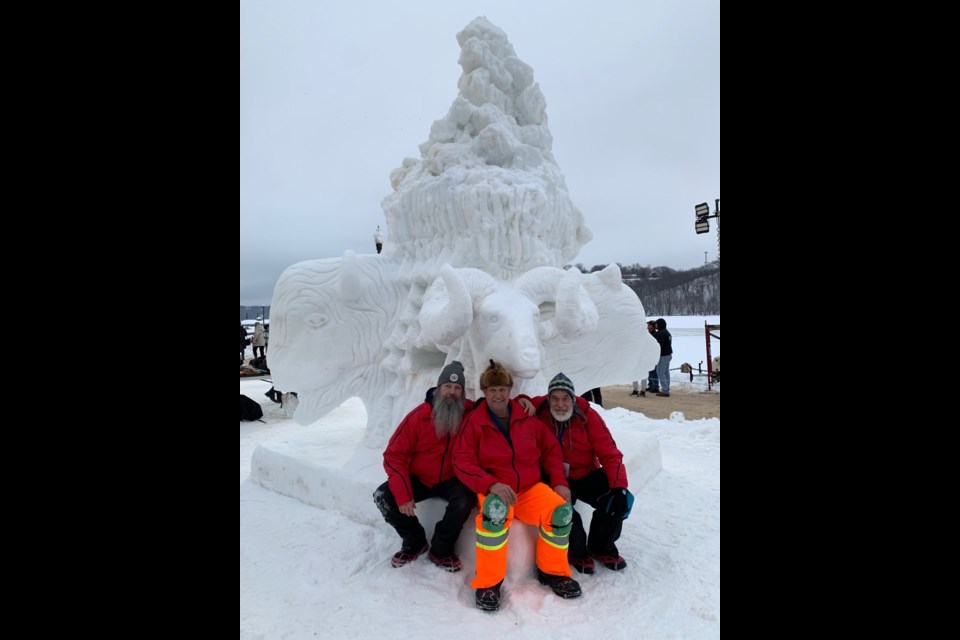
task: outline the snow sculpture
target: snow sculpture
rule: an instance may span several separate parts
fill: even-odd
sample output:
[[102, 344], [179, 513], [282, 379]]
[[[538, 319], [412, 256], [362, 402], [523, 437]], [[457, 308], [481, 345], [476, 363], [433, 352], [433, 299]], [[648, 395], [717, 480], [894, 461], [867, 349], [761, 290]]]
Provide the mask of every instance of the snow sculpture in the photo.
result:
[[341, 258], [307, 261], [295, 264], [284, 271], [274, 290], [271, 313], [272, 336], [268, 361], [275, 387], [284, 392], [297, 391], [298, 404], [294, 418], [301, 424], [308, 424], [324, 416], [349, 397], [359, 397], [366, 407], [371, 425], [393, 416], [389, 409], [391, 402], [385, 392], [393, 387], [397, 377], [382, 366], [385, 355], [383, 338], [389, 335], [396, 322], [401, 301], [405, 295], [404, 287], [395, 276], [396, 264], [381, 255], [357, 256], [350, 250]]
[[580, 390], [628, 381], [656, 366], [660, 348], [645, 329], [645, 312], [635, 293], [623, 284], [616, 264], [589, 276], [563, 267], [592, 236], [568, 194], [561, 171], [553, 158], [544, 100], [530, 67], [518, 59], [504, 32], [484, 18], [476, 18], [456, 37], [461, 47], [459, 93], [445, 117], [434, 122], [419, 159], [407, 158], [390, 176], [394, 192], [382, 200], [388, 231], [383, 253], [302, 262], [288, 268], [277, 283], [273, 298], [269, 363], [276, 388], [300, 394], [295, 420], [309, 425], [352, 396], [359, 396], [368, 410], [367, 444], [381, 448], [398, 422], [418, 403], [449, 360], [461, 360], [467, 373], [467, 397], [479, 397], [478, 380], [490, 357], [502, 363], [515, 375], [514, 393], [543, 394], [548, 379], [562, 369]]
[[429, 139], [420, 145], [421, 159], [406, 158], [390, 175], [394, 192], [382, 201], [391, 236], [387, 253], [411, 270], [432, 273], [444, 263], [481, 269], [498, 279], [513, 278], [537, 266], [561, 266], [571, 261], [592, 236], [579, 210], [572, 204], [562, 173], [552, 154], [552, 138], [547, 125], [546, 100], [533, 79], [533, 70], [517, 57], [505, 33], [484, 18], [476, 18], [456, 37], [461, 47], [459, 93], [445, 117], [432, 123]]

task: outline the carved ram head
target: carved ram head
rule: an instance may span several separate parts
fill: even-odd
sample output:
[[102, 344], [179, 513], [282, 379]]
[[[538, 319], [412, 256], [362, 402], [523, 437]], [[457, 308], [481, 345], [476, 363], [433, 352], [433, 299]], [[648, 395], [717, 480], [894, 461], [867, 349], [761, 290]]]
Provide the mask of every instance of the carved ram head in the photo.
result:
[[483, 271], [471, 268], [454, 269], [445, 264], [439, 276], [426, 291], [420, 313], [420, 346], [436, 345], [463, 363], [468, 373], [468, 395], [476, 396], [482, 364], [491, 359], [499, 361], [519, 379], [532, 379], [540, 375], [544, 341], [559, 336], [573, 340], [585, 336], [596, 328], [599, 320], [596, 307], [581, 284], [581, 274], [575, 270], [566, 271], [552, 267], [538, 267], [512, 281], [499, 282]]

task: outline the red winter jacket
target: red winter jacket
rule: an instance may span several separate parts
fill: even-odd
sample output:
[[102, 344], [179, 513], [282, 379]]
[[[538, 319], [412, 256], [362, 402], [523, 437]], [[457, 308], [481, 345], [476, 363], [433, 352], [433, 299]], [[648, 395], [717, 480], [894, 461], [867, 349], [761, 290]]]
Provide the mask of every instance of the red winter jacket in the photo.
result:
[[[390, 489], [399, 506], [414, 500], [410, 477], [414, 476], [428, 488], [454, 477], [451, 439], [448, 434], [438, 439], [432, 417], [432, 403], [435, 387], [427, 391], [425, 401], [406, 416], [394, 432], [383, 455]], [[465, 411], [469, 411], [473, 404], [473, 400], [465, 399]]]
[[536, 417], [528, 416], [516, 399], [510, 400], [510, 411], [509, 440], [498, 428], [490, 415], [485, 399], [480, 399], [468, 415], [456, 441], [454, 452], [454, 469], [457, 476], [465, 485], [478, 494], [487, 494], [491, 485], [498, 482], [508, 485], [520, 494], [541, 480], [541, 466], [550, 478], [550, 486], [568, 486], [565, 476], [557, 440]]
[[[628, 488], [627, 470], [623, 464], [623, 456], [601, 416], [582, 398], [578, 397], [569, 425], [564, 431], [561, 445], [563, 460], [570, 465], [569, 478], [575, 480], [582, 478], [594, 470], [602, 466], [606, 474], [611, 488]], [[549, 407], [548, 396], [541, 396], [530, 399], [538, 410], [536, 416], [549, 430], [557, 442], [557, 431]]]

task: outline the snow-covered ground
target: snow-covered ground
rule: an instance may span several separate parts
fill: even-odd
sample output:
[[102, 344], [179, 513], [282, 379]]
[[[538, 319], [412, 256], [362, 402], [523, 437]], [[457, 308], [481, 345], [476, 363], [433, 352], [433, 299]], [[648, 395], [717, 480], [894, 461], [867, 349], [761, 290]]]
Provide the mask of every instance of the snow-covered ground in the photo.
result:
[[[399, 538], [374, 509], [371, 493], [386, 477], [379, 465], [381, 451], [362, 446], [366, 414], [360, 401], [351, 398], [323, 419], [307, 427], [297, 425], [263, 395], [271, 384], [262, 380], [240, 380], [240, 392], [263, 404], [265, 422], [240, 423], [240, 638], [449, 638], [460, 633], [509, 633], [512, 638], [720, 638], [720, 420], [653, 420], [623, 409], [600, 410], [626, 458], [636, 502], [618, 545], [629, 566], [618, 574], [601, 568], [592, 577], [573, 573], [583, 587], [583, 597], [564, 601], [536, 581], [532, 556], [532, 530], [517, 522], [511, 542], [508, 576], [504, 584], [504, 604], [498, 613], [486, 613], [475, 608], [469, 583], [474, 567], [470, 519], [457, 545], [465, 570], [450, 575], [423, 558], [410, 565], [394, 570], [388, 560], [399, 547]], [[417, 507], [429, 535], [443, 503], [428, 500]], [[251, 459], [260, 444], [254, 473], [304, 502], [264, 488], [251, 479]], [[690, 386], [687, 376], [676, 376], [674, 386]], [[658, 453], [663, 466], [657, 471], [652, 448]], [[679, 330], [685, 321], [672, 319]], [[692, 384], [703, 389], [700, 377]], [[703, 318], [689, 321], [702, 326]]]

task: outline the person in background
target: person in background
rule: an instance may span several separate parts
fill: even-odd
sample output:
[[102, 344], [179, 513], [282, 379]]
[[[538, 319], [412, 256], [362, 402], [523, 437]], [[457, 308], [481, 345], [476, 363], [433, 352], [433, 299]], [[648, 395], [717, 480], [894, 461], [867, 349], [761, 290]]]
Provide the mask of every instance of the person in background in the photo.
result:
[[373, 493], [374, 502], [388, 524], [396, 530], [402, 541], [401, 550], [392, 556], [391, 565], [396, 568], [411, 562], [428, 550], [425, 531], [415, 513], [417, 503], [433, 496], [447, 501], [444, 516], [435, 526], [428, 558], [436, 565], [450, 572], [460, 571], [462, 564], [453, 550], [463, 526], [475, 504], [475, 496], [454, 474], [452, 458], [452, 439], [459, 431], [465, 411], [472, 407], [473, 402], [464, 398], [464, 369], [460, 362], [452, 361], [441, 371], [437, 386], [427, 391], [425, 401], [406, 416], [393, 434], [383, 455], [388, 480]]
[[580, 514], [574, 509], [568, 557], [569, 563], [581, 573], [593, 574], [595, 570], [594, 558], [610, 570], [617, 571], [624, 569], [628, 564], [619, 554], [616, 541], [620, 538], [623, 520], [627, 518], [632, 508], [633, 496], [628, 490], [628, 481], [623, 456], [601, 416], [585, 401], [576, 397], [572, 381], [561, 372], [550, 381], [547, 395], [531, 399], [536, 409], [538, 418], [554, 435], [560, 444], [574, 506], [578, 499], [594, 508], [588, 537], [585, 531]]
[[589, 402], [593, 402], [602, 407], [602, 397], [601, 388], [593, 388], [582, 395], [582, 398]]
[[[639, 386], [639, 391], [637, 381], [633, 381], [633, 392], [630, 394], [636, 396], [645, 396], [645, 391], [649, 391], [653, 394], [660, 390], [656, 368], [648, 372], [648, 377]], [[646, 324], [647, 331], [656, 339], [656, 322], [650, 319]]]
[[247, 333], [241, 322], [240, 327], [240, 366], [243, 366], [245, 359], [245, 349], [248, 342], [248, 338]]
[[[536, 558], [538, 580], [564, 599], [581, 596], [581, 586], [572, 578], [567, 556], [572, 515], [571, 499], [557, 440], [537, 418], [526, 414], [518, 400], [511, 400], [512, 376], [505, 368], [491, 360], [490, 365], [480, 377], [480, 386], [485, 396], [477, 402], [467, 418], [454, 448], [454, 469], [458, 478], [477, 494], [480, 511], [476, 517], [476, 573], [471, 583], [478, 608], [489, 611], [499, 610], [502, 584], [506, 574], [508, 538], [513, 518], [538, 527]], [[548, 479], [550, 486], [541, 482], [541, 468]]]
[[672, 335], [667, 329], [667, 324], [664, 318], [660, 318], [656, 320], [656, 331], [653, 335], [660, 345], [660, 358], [656, 370], [659, 388], [655, 396], [669, 397], [670, 393], [670, 363], [672, 359]]
[[257, 357], [257, 349], [259, 348], [261, 357], [265, 355], [265, 345], [264, 328], [262, 320], [262, 317], [258, 316], [254, 326], [254, 333], [252, 341], [254, 359]]

